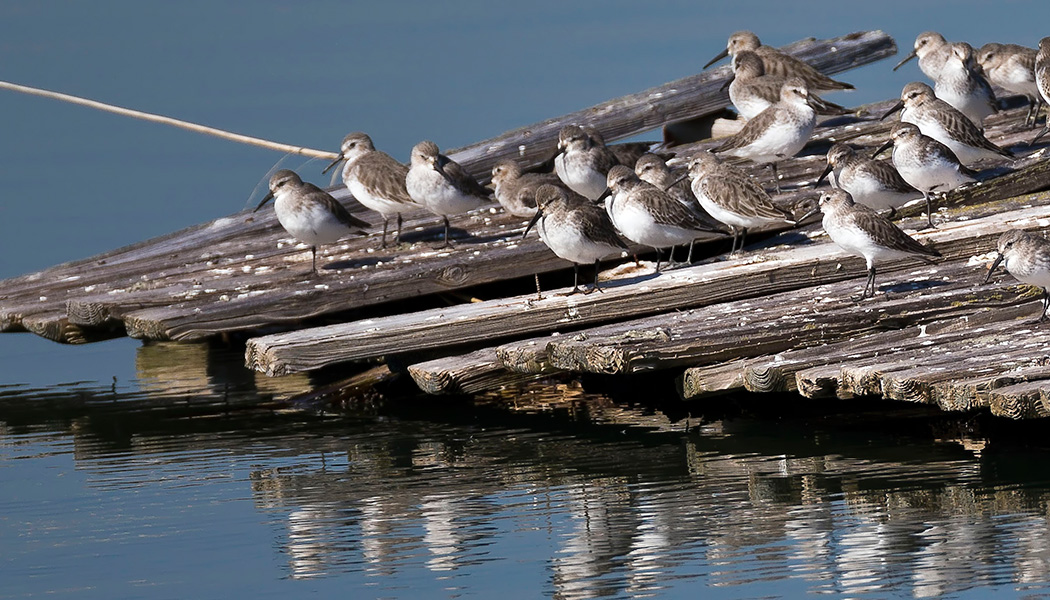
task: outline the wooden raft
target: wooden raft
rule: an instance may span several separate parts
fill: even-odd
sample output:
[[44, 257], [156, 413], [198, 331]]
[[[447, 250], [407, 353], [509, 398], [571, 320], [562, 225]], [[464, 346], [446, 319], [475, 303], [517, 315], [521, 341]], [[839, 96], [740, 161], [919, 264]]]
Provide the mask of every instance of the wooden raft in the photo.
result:
[[[286, 236], [270, 210], [237, 214], [87, 259], [0, 282], [0, 331], [29, 331], [62, 343], [85, 343], [122, 335], [151, 340], [196, 340], [222, 334], [296, 328], [321, 317], [426, 295], [431, 295], [567, 268], [535, 238], [519, 241], [525, 222], [493, 208], [454, 218], [452, 227], [470, 234], [452, 250], [436, 252], [429, 249], [439, 230], [441, 220], [431, 215], [413, 214], [406, 223], [406, 245], [379, 251], [376, 227], [368, 237], [353, 238], [320, 249], [322, 274], [310, 277], [307, 248]], [[644, 132], [673, 120], [690, 118], [723, 109], [729, 101], [720, 89], [729, 70], [723, 67], [571, 114], [520, 129], [451, 154], [482, 180], [496, 159], [513, 158], [525, 166], [536, 164], [553, 152], [558, 129], [564, 124], [584, 122], [600, 129], [609, 141]], [[823, 41], [805, 40], [787, 48], [833, 74], [896, 53], [894, 40], [881, 31], [859, 33]], [[351, 209], [378, 226], [378, 218], [351, 201]], [[350, 198], [347, 189], [335, 190], [337, 197]]]

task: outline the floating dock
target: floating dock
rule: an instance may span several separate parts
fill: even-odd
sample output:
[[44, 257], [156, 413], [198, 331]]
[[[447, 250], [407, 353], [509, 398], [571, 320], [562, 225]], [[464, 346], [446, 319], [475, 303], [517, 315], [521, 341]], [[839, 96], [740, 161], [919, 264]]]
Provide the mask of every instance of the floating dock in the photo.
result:
[[[1008, 169], [994, 163], [981, 170], [981, 182], [953, 193], [937, 206], [938, 227], [915, 235], [945, 255], [934, 265], [905, 261], [879, 268], [879, 294], [858, 304], [851, 300], [867, 277], [862, 259], [841, 252], [814, 222], [795, 229], [769, 228], [752, 237], [759, 242], [731, 259], [724, 256], [729, 240], [706, 242], [696, 265], [653, 273], [651, 263], [628, 258], [604, 263], [604, 293], [566, 296], [567, 289], [532, 290], [530, 280], [565, 282], [571, 265], [554, 256], [534, 235], [521, 240], [526, 221], [505, 214], [496, 206], [453, 218], [456, 246], [435, 251], [442, 220], [422, 213], [407, 216], [402, 245], [380, 250], [377, 232], [319, 248], [320, 273], [311, 275], [309, 249], [287, 236], [271, 211], [241, 213], [97, 256], [4, 281], [0, 288], [0, 332], [28, 331], [61, 343], [87, 343], [126, 335], [145, 340], [199, 341], [219, 337], [245, 340], [247, 366], [273, 376], [345, 368], [349, 374], [375, 362], [397, 363], [428, 394], [474, 394], [562, 374], [593, 373], [616, 375], [659, 371], [676, 380], [683, 399], [697, 403], [732, 391], [795, 392], [808, 397], [873, 396], [932, 404], [952, 411], [983, 409], [1015, 419], [1050, 416], [1050, 327], [1033, 326], [1041, 291], [1018, 283], [1004, 272], [982, 285], [999, 234], [1013, 227], [1039, 231], [1050, 223], [1050, 164], [1042, 147], [1025, 147], [1035, 132], [1022, 126], [1026, 108], [1018, 105], [986, 120], [986, 136], [1020, 155]], [[729, 103], [721, 87], [730, 71], [726, 66], [497, 137], [450, 153], [483, 182], [495, 160], [511, 157], [524, 166], [538, 164], [554, 150], [558, 130], [566, 123], [586, 123], [613, 141], [663, 126], [671, 141], [679, 140], [680, 122], [720, 113]], [[782, 164], [779, 204], [801, 215], [814, 204], [827, 147], [839, 141], [872, 151], [886, 140], [891, 123], [877, 120], [893, 101], [860, 108], [855, 115], [823, 120], [803, 154]], [[798, 42], [787, 48], [830, 74], [896, 54], [895, 42], [882, 32], [864, 32], [831, 40]], [[660, 150], [685, 158], [715, 142], [665, 144]], [[919, 228], [921, 205], [901, 210], [903, 229]], [[344, 189], [333, 192], [353, 211], [363, 211]]]

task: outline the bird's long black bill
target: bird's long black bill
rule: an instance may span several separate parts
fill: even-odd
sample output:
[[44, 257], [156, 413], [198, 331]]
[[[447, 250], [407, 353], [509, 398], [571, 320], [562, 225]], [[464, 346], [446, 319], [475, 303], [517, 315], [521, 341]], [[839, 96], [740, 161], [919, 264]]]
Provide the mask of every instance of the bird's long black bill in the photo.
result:
[[264, 205], [275, 197], [272, 191], [270, 191], [253, 211], [256, 212], [264, 206]]
[[542, 216], [542, 210], [539, 208], [528, 224], [522, 236], [522, 240], [526, 237], [531, 229], [532, 229]]
[[909, 54], [895, 66], [892, 70], [895, 71], [897, 70], [906, 63], [917, 56], [916, 52], [914, 50]]
[[893, 141], [889, 139], [885, 144], [881, 146], [872, 154], [872, 158], [875, 158], [886, 150], [893, 146]]
[[735, 75], [728, 77], [724, 84], [720, 87], [719, 91], [722, 92], [726, 91], [730, 86], [735, 79]]
[[811, 210], [805, 214], [801, 217], [795, 220], [796, 225], [800, 224], [804, 222], [813, 216], [821, 212], [820, 208], [816, 208]]
[[715, 63], [729, 56], [729, 50], [727, 48], [723, 50], [716, 56], [703, 66], [702, 69], [706, 69]]
[[322, 174], [326, 174], [330, 170], [344, 160], [344, 157], [341, 155], [321, 171]]
[[1050, 132], [1050, 125], [1047, 125], [1033, 138], [1031, 142], [1029, 142], [1029, 146], [1031, 146], [1038, 142], [1038, 140], [1042, 138], [1046, 133]]
[[898, 101], [890, 110], [885, 113], [880, 117], [880, 121], [884, 120], [891, 115], [903, 109], [904, 105], [904, 101]]
[[1004, 256], [1000, 253], [995, 260], [989, 270], [983, 284], [987, 284], [990, 280], [994, 271], [1000, 264], [1004, 260]]
[[665, 187], [663, 191], [666, 191], [677, 185], [679, 183], [688, 179], [690, 175], [685, 174], [674, 181]]
[[818, 185], [824, 181], [833, 170], [833, 165], [829, 163], [823, 171], [819, 178], [816, 181], [814, 185]]

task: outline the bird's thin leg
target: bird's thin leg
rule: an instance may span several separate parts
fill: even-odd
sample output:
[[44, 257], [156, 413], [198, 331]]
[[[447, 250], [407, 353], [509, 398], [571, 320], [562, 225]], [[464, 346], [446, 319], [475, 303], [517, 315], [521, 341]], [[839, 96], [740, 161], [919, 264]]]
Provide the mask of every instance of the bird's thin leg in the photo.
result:
[[397, 213], [397, 217], [396, 224], [397, 226], [395, 240], [395, 244], [400, 244], [401, 240], [400, 239], [402, 227], [402, 223], [403, 221], [401, 213]]
[[381, 239], [381, 248], [384, 249], [387, 247], [387, 238], [389, 219], [384, 217], [382, 238]]
[[598, 280], [600, 269], [600, 264], [597, 258], [594, 263], [594, 272], [593, 291], [595, 290], [604, 294], [604, 290], [599, 286]]
[[444, 226], [444, 243], [441, 245], [434, 248], [437, 249], [442, 249], [451, 247], [452, 245], [449, 239], [449, 227], [450, 229], [449, 221], [447, 216], [443, 216]]
[[312, 273], [315, 274], [317, 273], [316, 260], [316, 246], [311, 246], [312, 258]]
[[775, 162], [769, 163], [772, 171], [776, 192], [779, 195], [781, 192], [777, 167]]
[[581, 292], [578, 285], [579, 264], [573, 262], [574, 270], [574, 288], [566, 295], [571, 295], [576, 294]]
[[693, 260], [693, 252], [695, 243], [695, 239], [690, 242], [686, 262], [687, 265], [691, 265]]
[[[868, 269], [868, 277], [861, 295], [852, 297], [852, 301], [858, 302], [862, 301], [868, 297], [873, 297], [875, 293], [875, 268], [873, 266]], [[870, 296], [869, 295], [869, 288], [870, 290]]]
[[1043, 288], [1043, 306], [1041, 315], [1037, 322], [1041, 323], [1047, 321], [1047, 309], [1050, 308], [1050, 292], [1048, 292], [1047, 288]]
[[537, 294], [537, 300], [543, 300], [541, 289], [538, 273], [537, 272], [534, 276]]
[[[660, 272], [661, 260], [661, 250], [658, 248], [653, 248], [656, 252], [656, 258], [657, 256], [656, 263], [655, 272], [659, 273]], [[673, 250], [672, 248], [672, 252], [673, 254]]]
[[927, 226], [922, 229], [934, 228], [935, 227], [932, 221], [932, 208], [931, 193], [928, 191], [924, 191], [924, 196], [926, 203]]

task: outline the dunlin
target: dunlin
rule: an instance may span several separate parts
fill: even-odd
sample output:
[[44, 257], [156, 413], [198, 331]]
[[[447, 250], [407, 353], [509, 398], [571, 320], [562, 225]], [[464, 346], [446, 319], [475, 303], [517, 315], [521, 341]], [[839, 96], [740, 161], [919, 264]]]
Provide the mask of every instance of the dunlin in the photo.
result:
[[346, 160], [342, 173], [342, 179], [354, 197], [364, 206], [379, 213], [384, 219], [381, 247], [385, 248], [389, 221], [392, 216], [396, 216], [397, 229], [394, 243], [399, 243], [402, 224], [402, 212], [420, 207], [409, 195], [405, 184], [408, 168], [387, 154], [376, 150], [370, 137], [366, 133], [355, 132], [347, 135], [342, 142], [340, 156], [321, 173], [325, 173], [341, 161]]
[[[785, 81], [784, 77], [766, 74], [762, 59], [754, 51], [742, 51], [733, 56], [732, 63], [734, 75], [728, 83], [729, 96], [738, 113], [746, 119], [751, 119], [780, 99], [781, 90]], [[848, 110], [841, 106], [824, 100], [810, 93], [810, 99], [819, 114], [830, 115], [848, 114]]]
[[574, 263], [574, 286], [570, 294], [579, 293], [579, 265], [594, 263], [595, 269], [593, 290], [600, 290], [598, 283], [599, 260], [608, 256], [626, 251], [627, 247], [617, 235], [606, 211], [600, 206], [588, 200], [572, 196], [562, 187], [551, 185], [543, 185], [537, 189], [536, 198], [538, 209], [524, 232], [523, 239], [535, 225], [542, 241], [559, 257]]
[[828, 165], [816, 183], [831, 175], [831, 186], [848, 192], [856, 202], [878, 210], [890, 209], [892, 211], [910, 201], [923, 197], [922, 193], [907, 183], [892, 165], [884, 161], [867, 158], [856, 153], [852, 147], [842, 143], [836, 143], [829, 150], [827, 154]]
[[536, 213], [537, 207], [535, 199], [535, 192], [542, 185], [546, 184], [563, 185], [558, 176], [552, 173], [524, 173], [519, 165], [510, 159], [503, 159], [494, 164], [492, 171], [492, 182], [497, 200], [507, 213], [520, 217], [531, 217]]
[[927, 257], [941, 257], [937, 250], [923, 245], [908, 235], [891, 222], [869, 207], [855, 202], [848, 192], [836, 189], [823, 193], [819, 200], [819, 209], [823, 214], [822, 226], [833, 241], [845, 251], [863, 257], [866, 261], [868, 276], [863, 293], [855, 301], [874, 296], [876, 289], [875, 283], [876, 267], [881, 262], [913, 257], [928, 261]]
[[998, 104], [991, 86], [976, 63], [972, 46], [964, 42], [951, 43], [951, 52], [942, 67], [934, 87], [935, 95], [957, 109], [979, 127], [983, 127], [983, 119], [998, 112]]
[[555, 157], [555, 170], [560, 179], [572, 190], [592, 200], [597, 200], [606, 190], [608, 170], [619, 163], [615, 156], [605, 145], [603, 139], [590, 133], [580, 126], [568, 125], [560, 129], [557, 153]]
[[253, 211], [257, 211], [272, 199], [278, 220], [284, 229], [297, 240], [310, 245], [312, 256], [312, 272], [317, 273], [316, 254], [318, 245], [335, 242], [346, 235], [354, 232], [352, 228], [360, 228], [369, 227], [368, 223], [351, 215], [334, 197], [311, 183], [305, 182], [292, 170], [279, 170], [272, 175], [269, 182], [269, 192]]
[[411, 198], [444, 219], [444, 247], [451, 245], [449, 239], [449, 215], [461, 214], [480, 207], [489, 201], [490, 190], [483, 187], [458, 164], [440, 153], [437, 145], [430, 141], [423, 141], [414, 146], [411, 153], [411, 166], [406, 177], [406, 187]]
[[[703, 220], [713, 231], [721, 228], [722, 224], [709, 215], [706, 210], [702, 207], [693, 192], [687, 174], [683, 177], [675, 174], [660, 155], [649, 153], [640, 157], [635, 165], [635, 172], [641, 180], [649, 183], [664, 191], [681, 203]], [[686, 261], [691, 264], [695, 241], [713, 236], [704, 235], [694, 239], [690, 244]]]
[[913, 50], [893, 68], [894, 72], [910, 60], [917, 57], [920, 70], [931, 80], [936, 81], [945, 62], [951, 52], [951, 48], [942, 35], [928, 30], [918, 35], [914, 43]]
[[984, 283], [988, 283], [994, 270], [1003, 262], [1007, 271], [1021, 282], [1043, 288], [1043, 307], [1037, 323], [1047, 320], [1047, 309], [1050, 304], [1050, 242], [1038, 235], [1021, 230], [1011, 230], [1001, 234], [997, 244], [998, 255], [989, 270]]
[[690, 160], [688, 174], [693, 192], [703, 208], [715, 219], [730, 227], [733, 234], [732, 255], [739, 248], [743, 248], [748, 228], [775, 223], [796, 224], [790, 213], [773, 204], [765, 190], [746, 172], [721, 162], [716, 156], [708, 152], [701, 152]]
[[780, 191], [776, 162], [796, 155], [809, 140], [815, 127], [816, 113], [810, 102], [808, 89], [802, 79], [792, 78], [785, 81], [781, 89], [780, 100], [747, 122], [741, 130], [728, 138], [711, 151], [715, 153], [723, 152], [730, 155], [747, 158], [757, 163], [771, 165], [778, 192]]
[[[1045, 103], [1050, 107], [1050, 36], [1041, 38], [1035, 64], [1036, 81], [1042, 98]], [[1050, 130], [1050, 114], [1049, 112], [1044, 127], [1033, 139], [1031, 143], [1032, 145]]]
[[948, 147], [934, 139], [923, 135], [917, 127], [910, 123], [903, 122], [895, 125], [891, 131], [891, 138], [887, 143], [876, 151], [876, 155], [893, 146], [892, 158], [893, 164], [903, 179], [923, 194], [926, 199], [928, 226], [933, 227], [932, 219], [931, 194], [944, 194], [964, 184], [976, 181], [973, 172], [962, 164]]
[[908, 84], [903, 88], [900, 101], [882, 117], [884, 119], [897, 110], [901, 110], [901, 122], [915, 124], [923, 134], [940, 142], [952, 150], [956, 157], [966, 165], [984, 159], [1013, 158], [1012, 154], [996, 145], [985, 137], [980, 128], [964, 115], [946, 102], [935, 97], [931, 88], [924, 83], [914, 82]]
[[990, 82], [1010, 92], [1023, 95], [1029, 100], [1029, 109], [1025, 121], [1026, 126], [1030, 121], [1034, 127], [1034, 118], [1042, 101], [1035, 76], [1035, 65], [1037, 50], [1014, 44], [987, 43], [977, 51], [976, 58]]
[[727, 56], [735, 56], [742, 51], [752, 51], [759, 55], [764, 63], [765, 73], [786, 78], [798, 77], [804, 81], [810, 90], [819, 91], [852, 90], [854, 86], [850, 84], [834, 80], [821, 73], [806, 63], [794, 57], [771, 47], [762, 45], [758, 37], [750, 31], [740, 31], [732, 34], [728, 39], [726, 48], [704, 66], [704, 70]]
[[661, 189], [640, 179], [631, 169], [623, 165], [617, 165], [610, 170], [608, 177], [608, 194], [605, 200], [605, 207], [614, 226], [625, 237], [635, 243], [652, 247], [657, 251], [656, 271], [660, 271], [660, 249], [689, 243], [706, 233], [714, 233], [718, 231], [701, 213], [680, 202]]

